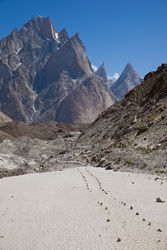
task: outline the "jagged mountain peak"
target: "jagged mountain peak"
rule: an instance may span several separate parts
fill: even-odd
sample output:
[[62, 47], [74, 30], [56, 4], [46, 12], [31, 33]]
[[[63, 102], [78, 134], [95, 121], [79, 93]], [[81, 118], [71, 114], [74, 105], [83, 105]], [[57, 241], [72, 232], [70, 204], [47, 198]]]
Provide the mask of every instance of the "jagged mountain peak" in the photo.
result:
[[133, 76], [131, 75], [136, 75], [137, 73], [131, 64], [132, 63], [128, 63], [125, 67], [123, 71], [118, 80], [124, 77], [130, 76], [131, 77]]
[[132, 63], [127, 63], [126, 67], [125, 65], [125, 69], [131, 70], [130, 69], [134, 70], [131, 64]]
[[119, 99], [123, 99], [128, 92], [133, 88], [137, 86], [141, 81], [141, 79], [138, 74], [129, 62], [125, 67], [122, 73], [117, 81], [111, 86], [111, 90]]
[[86, 52], [86, 49], [80, 38], [80, 34], [78, 32], [73, 36], [71, 37], [70, 41], [76, 43], [74, 42], [79, 42], [79, 43]]
[[32, 32], [36, 32], [40, 34], [42, 36], [48, 38], [53, 38], [54, 40], [56, 31], [52, 22], [49, 16], [45, 18], [40, 16], [35, 16], [25, 24], [23, 26], [21, 29], [22, 32], [27, 32], [25, 31]]
[[52, 22], [50, 17], [49, 16], [45, 17], [38, 15], [31, 18], [31, 19], [26, 22], [23, 26], [28, 25], [30, 23], [38, 23], [36, 22], [41, 23], [47, 20], [47, 21]]
[[41, 30], [41, 34], [49, 38], [53, 38], [54, 40], [56, 32], [54, 28], [54, 26], [49, 16], [45, 19], [44, 20], [42, 24]]
[[96, 72], [100, 69], [106, 69], [105, 66], [104, 62], [102, 62], [102, 63], [99, 67]]
[[[28, 22], [19, 30], [15, 29], [9, 36], [0, 41], [0, 104], [2, 111], [14, 120], [25, 121], [28, 123], [34, 121], [59, 120], [66, 122], [88, 122], [88, 120], [80, 118], [88, 116], [90, 122], [94, 120], [96, 116], [110, 105], [114, 103], [115, 99], [99, 77], [95, 75], [92, 69], [91, 64], [86, 54], [86, 49], [80, 38], [79, 33], [70, 38], [65, 29], [59, 32], [56, 31], [50, 17], [44, 18], [40, 16], [36, 16]], [[72, 108], [67, 114], [65, 110], [66, 104], [71, 105]], [[57, 115], [58, 109], [60, 112], [60, 108], [66, 113], [67, 117], [59, 113], [59, 118]], [[83, 83], [92, 75], [95, 77], [90, 78], [88, 86]], [[89, 93], [88, 99], [85, 93]], [[74, 96], [74, 100], [68, 99]], [[64, 102], [67, 98], [68, 102]], [[75, 95], [72, 94], [74, 91]]]
[[100, 66], [95, 73], [97, 75], [102, 78], [102, 80], [106, 83], [108, 80], [107, 76], [106, 69], [104, 62], [100, 65]]
[[66, 71], [71, 78], [76, 80], [76, 79], [84, 77], [84, 75], [88, 75], [93, 74], [91, 67], [91, 65], [86, 55], [86, 51], [84, 46], [80, 38], [79, 37], [79, 33], [77, 33], [66, 42], [59, 50], [54, 52], [50, 57], [47, 62], [43, 71], [43, 80], [40, 85], [39, 88], [40, 91], [48, 85], [52, 83], [53, 81], [57, 81], [62, 71]]
[[63, 43], [65, 43], [68, 39], [69, 41], [69, 37], [67, 32], [65, 28], [63, 29], [58, 33], [59, 41]]

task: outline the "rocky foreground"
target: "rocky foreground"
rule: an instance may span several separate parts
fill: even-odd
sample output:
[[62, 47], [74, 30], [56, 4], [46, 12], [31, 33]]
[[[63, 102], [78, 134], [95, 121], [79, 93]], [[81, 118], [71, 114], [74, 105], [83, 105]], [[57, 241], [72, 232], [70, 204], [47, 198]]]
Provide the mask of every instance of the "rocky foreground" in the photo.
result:
[[46, 123], [39, 123], [28, 125], [22, 122], [10, 122], [8, 123], [0, 123], [0, 141], [1, 139], [0, 148], [0, 178], [7, 176], [21, 175], [29, 173], [45, 172], [49, 171], [58, 170], [68, 167], [81, 165], [88, 161], [81, 158], [82, 154], [80, 147], [78, 157], [74, 152], [78, 148], [73, 149], [74, 143], [83, 130], [88, 126], [86, 125], [68, 125], [61, 123], [50, 122]]
[[146, 249], [158, 249], [165, 250], [167, 245], [167, 219], [166, 215], [167, 205], [167, 179], [142, 174], [138, 174], [115, 172], [91, 167], [85, 168], [74, 168], [48, 173], [27, 175], [16, 177], [3, 178], [0, 182], [0, 198], [1, 209], [0, 214], [0, 249], [5, 250], [13, 250], [22, 249], [27, 250], [40, 249], [61, 249], [65, 250], [82, 249], [92, 250], [97, 249], [102, 249], [106, 250], [115, 249], [123, 250]]

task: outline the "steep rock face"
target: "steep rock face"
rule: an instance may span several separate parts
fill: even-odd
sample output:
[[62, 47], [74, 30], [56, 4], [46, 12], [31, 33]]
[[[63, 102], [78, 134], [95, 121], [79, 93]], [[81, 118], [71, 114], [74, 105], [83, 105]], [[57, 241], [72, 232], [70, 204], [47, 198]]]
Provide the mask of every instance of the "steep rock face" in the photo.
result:
[[106, 70], [104, 63], [102, 63], [102, 64], [97, 70], [95, 73], [97, 75], [101, 78], [102, 78], [102, 79], [104, 82], [105, 84], [108, 80]]
[[50, 19], [50, 17], [47, 17], [42, 24], [40, 32], [43, 37], [47, 37], [51, 39], [54, 39], [55, 37], [55, 30], [53, 24]]
[[49, 18], [35, 17], [22, 27], [19, 31], [16, 29], [7, 37], [6, 37], [0, 41], [0, 102], [2, 111], [8, 115], [15, 120], [27, 121], [28, 122], [31, 118], [34, 112], [34, 102], [37, 95], [37, 91], [36, 78], [38, 74], [43, 68], [51, 54], [56, 50], [62, 46], [68, 39], [68, 35], [63, 30], [60, 35], [61, 37], [61, 41], [58, 40], [58, 35], [54, 29], [53, 25]]
[[[62, 121], [62, 120], [67, 123], [89, 123], [93, 121], [98, 115], [108, 107], [112, 105], [117, 99], [116, 98], [108, 89], [103, 82], [98, 76], [94, 75], [92, 75], [81, 84], [74, 89], [76, 90], [73, 91], [62, 100], [57, 110], [56, 116], [56, 120], [58, 121]], [[71, 116], [68, 115], [70, 112]]]
[[52, 54], [47, 63], [43, 71], [43, 84], [42, 88], [44, 88], [54, 81], [58, 80], [59, 77], [61, 72], [66, 71], [68, 74], [72, 79], [76, 79], [80, 78], [84, 76], [84, 74], [87, 74], [87, 76], [93, 73], [90, 63], [86, 55], [85, 47], [83, 45], [80, 39], [78, 34], [75, 35], [75, 36], [68, 40], [64, 46], [57, 51]]
[[141, 80], [137, 73], [133, 68], [131, 65], [132, 64], [127, 64], [124, 70], [117, 81], [110, 87], [111, 90], [120, 100], [124, 98], [126, 93], [128, 93], [131, 89], [135, 87], [140, 83], [141, 83]]
[[[74, 81], [70, 78], [67, 72], [63, 71], [60, 75], [59, 79], [57, 81], [53, 81], [49, 86], [43, 89], [44, 90], [40, 92], [36, 101], [36, 105], [38, 110], [40, 110], [40, 111], [39, 115], [35, 115], [34, 120], [37, 121], [47, 121], [51, 120], [56, 121], [56, 111], [59, 105], [63, 98], [67, 95], [74, 89], [76, 85]], [[68, 114], [70, 116], [71, 114], [72, 113]]]
[[[0, 41], [0, 103], [2, 111], [14, 120], [25, 121], [29, 123], [33, 121], [46, 121], [53, 120], [70, 121], [70, 123], [83, 121], [84, 119], [79, 120], [79, 116], [82, 118], [80, 110], [89, 114], [88, 121], [93, 121], [98, 114], [114, 102], [112, 101], [116, 99], [111, 92], [107, 92], [103, 85], [94, 77], [96, 84], [95, 92], [97, 95], [96, 99], [101, 101], [93, 103], [96, 95], [92, 92], [88, 93], [88, 99], [84, 93], [84, 81], [95, 74], [87, 57], [85, 48], [77, 33], [74, 37], [69, 38], [65, 29], [57, 33], [49, 17], [45, 18], [39, 16], [32, 19], [19, 30], [15, 29], [9, 36]], [[82, 98], [82, 108], [76, 101], [71, 100], [73, 108], [67, 113], [65, 110], [65, 98], [79, 87], [80, 91], [78, 93], [79, 96], [84, 96], [85, 99]], [[89, 81], [90, 88], [94, 88], [94, 80]], [[67, 117], [63, 114], [60, 115], [60, 108], [65, 112]], [[106, 102], [101, 100], [102, 96], [107, 98]], [[86, 104], [86, 111], [84, 109], [84, 100]], [[73, 114], [73, 109], [79, 115]], [[91, 98], [92, 94], [92, 101], [86, 101]]]

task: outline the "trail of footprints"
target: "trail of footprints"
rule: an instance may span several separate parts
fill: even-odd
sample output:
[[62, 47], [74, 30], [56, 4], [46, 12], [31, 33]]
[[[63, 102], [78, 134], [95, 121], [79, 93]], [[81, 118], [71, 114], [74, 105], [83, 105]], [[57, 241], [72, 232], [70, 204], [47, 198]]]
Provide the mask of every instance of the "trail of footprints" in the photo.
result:
[[[86, 170], [86, 171], [91, 177], [95, 179], [98, 185], [99, 190], [105, 194], [103, 195], [109, 195], [109, 191], [105, 190], [102, 186], [102, 184], [99, 179], [99, 178], [94, 175], [93, 174], [92, 172], [87, 169]], [[107, 213], [107, 217], [106, 222], [110, 222], [110, 212], [108, 211], [108, 207], [106, 206], [104, 206], [103, 202], [98, 201], [97, 203], [99, 206], [104, 207], [104, 209]], [[86, 187], [89, 192], [92, 192], [91, 187], [90, 189], [89, 184], [85, 176], [82, 171], [81, 172], [78, 168], [78, 170], [80, 173], [82, 177], [84, 182], [85, 182]], [[127, 206], [126, 202], [121, 201], [117, 201], [124, 206]], [[113, 200], [117, 200], [117, 198], [111, 195], [110, 196]], [[133, 210], [133, 206], [130, 206], [129, 209], [131, 211]], [[117, 242], [120, 242], [121, 240], [122, 239], [118, 237]], [[148, 226], [151, 226], [152, 225], [150, 221], [148, 222]], [[157, 229], [157, 232], [162, 232], [162, 230], [161, 229]], [[134, 214], [137, 216], [141, 215], [137, 212]], [[144, 218], [141, 220], [144, 222], [146, 222], [146, 219]], [[156, 241], [159, 242], [160, 242], [160, 240]]]

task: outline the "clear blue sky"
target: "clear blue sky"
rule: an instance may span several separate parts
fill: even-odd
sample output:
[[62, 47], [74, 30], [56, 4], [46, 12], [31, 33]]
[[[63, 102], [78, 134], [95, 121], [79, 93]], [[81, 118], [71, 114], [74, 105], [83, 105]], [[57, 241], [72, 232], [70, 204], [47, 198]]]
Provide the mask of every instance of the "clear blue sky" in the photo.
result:
[[31, 0], [27, 1], [21, 0], [0, 0], [0, 39], [9, 34], [15, 27], [19, 28], [34, 16], [40, 15], [44, 17], [50, 16], [58, 32], [65, 27], [71, 36], [78, 32], [87, 49], [87, 54], [92, 64], [99, 66], [104, 60], [107, 70], [110, 75], [116, 72], [121, 73], [126, 63], [131, 62], [138, 73], [143, 77], [148, 72], [156, 69], [161, 63], [167, 62], [167, 0], [79, 0], [46, 0]]

